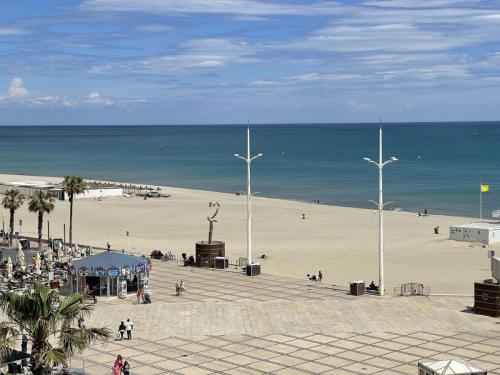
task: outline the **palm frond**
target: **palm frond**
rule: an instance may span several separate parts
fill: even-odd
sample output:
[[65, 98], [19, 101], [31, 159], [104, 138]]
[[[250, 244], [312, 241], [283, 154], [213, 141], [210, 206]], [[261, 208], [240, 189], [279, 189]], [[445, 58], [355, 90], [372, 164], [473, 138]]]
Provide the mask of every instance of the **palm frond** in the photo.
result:
[[63, 348], [59, 348], [49, 347], [42, 355], [42, 359], [45, 364], [56, 365], [60, 364], [65, 362], [68, 357], [66, 353]]
[[83, 306], [81, 303], [83, 296], [82, 294], [72, 294], [62, 300], [58, 309], [58, 313], [66, 320], [70, 320], [75, 319], [79, 316]]
[[111, 331], [106, 328], [84, 328], [80, 329], [68, 327], [61, 329], [59, 336], [59, 344], [66, 352], [70, 356], [77, 352], [83, 351], [88, 345], [96, 343], [104, 343], [108, 341], [111, 335]]
[[0, 360], [4, 358], [9, 354], [15, 344], [15, 340], [17, 335], [18, 335], [18, 331], [13, 327], [8, 325], [4, 322], [0, 322]]

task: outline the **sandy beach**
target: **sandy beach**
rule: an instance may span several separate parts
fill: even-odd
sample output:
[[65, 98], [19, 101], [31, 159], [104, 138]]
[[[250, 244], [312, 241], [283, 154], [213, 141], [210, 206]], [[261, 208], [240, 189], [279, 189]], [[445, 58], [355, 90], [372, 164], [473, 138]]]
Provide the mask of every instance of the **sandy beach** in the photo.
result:
[[[253, 257], [265, 254], [269, 258], [261, 261], [263, 272], [302, 278], [308, 273], [323, 272], [325, 283], [347, 285], [349, 281], [360, 279], [378, 281], [378, 217], [375, 210], [318, 205], [292, 201], [255, 197], [253, 201]], [[126, 230], [130, 232], [130, 251], [148, 254], [152, 249], [169, 250], [179, 255], [183, 252], [194, 255], [194, 243], [208, 238], [208, 223], [206, 217], [214, 212], [208, 203], [216, 201], [222, 205], [214, 231], [214, 239], [226, 241], [226, 255], [233, 259], [246, 255], [246, 197], [233, 194], [168, 187], [162, 187], [162, 192], [170, 194], [170, 198], [111, 197], [100, 200], [88, 199], [76, 200], [74, 207], [74, 242], [104, 247], [108, 240], [114, 249], [127, 248]], [[404, 282], [419, 282], [431, 287], [431, 293], [472, 294], [474, 281], [491, 277], [487, 250], [483, 245], [448, 240], [450, 225], [471, 222], [475, 219], [434, 215], [419, 218], [415, 213], [387, 211], [385, 215], [385, 244], [386, 290], [391, 294], [394, 287]], [[69, 221], [69, 202], [57, 201], [55, 211], [47, 216], [44, 226], [44, 238], [47, 233], [47, 219], [50, 223], [51, 237], [63, 237], [63, 225]], [[28, 212], [26, 203], [16, 214], [16, 232], [18, 229], [19, 219], [23, 219], [22, 234], [36, 236], [36, 215]], [[42, 180], [56, 183], [61, 178], [53, 177], [0, 175], [0, 181]], [[441, 226], [441, 234], [433, 235], [433, 227]], [[8, 212], [4, 210], [5, 227], [8, 227]], [[301, 219], [304, 212], [307, 219]], [[500, 249], [499, 245], [490, 247]]]

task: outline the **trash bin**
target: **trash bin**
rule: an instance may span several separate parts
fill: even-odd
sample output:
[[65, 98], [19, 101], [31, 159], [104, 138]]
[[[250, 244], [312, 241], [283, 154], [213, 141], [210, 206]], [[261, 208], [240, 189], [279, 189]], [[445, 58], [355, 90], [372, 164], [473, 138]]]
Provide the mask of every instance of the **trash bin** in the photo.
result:
[[229, 267], [229, 259], [225, 257], [215, 257], [214, 260], [214, 268], [219, 269], [224, 269]]
[[355, 296], [359, 296], [364, 294], [365, 290], [365, 284], [364, 280], [358, 280], [350, 283], [350, 294]]
[[247, 265], [246, 270], [247, 275], [249, 276], [253, 276], [260, 275], [261, 271], [260, 264], [256, 263], [249, 265]]

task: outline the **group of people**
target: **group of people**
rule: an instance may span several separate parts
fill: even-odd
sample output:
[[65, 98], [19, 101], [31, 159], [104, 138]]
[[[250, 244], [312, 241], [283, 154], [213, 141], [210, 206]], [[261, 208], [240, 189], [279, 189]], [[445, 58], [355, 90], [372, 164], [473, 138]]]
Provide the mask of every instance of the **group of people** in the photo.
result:
[[149, 288], [145, 286], [144, 288], [138, 287], [137, 290], [136, 294], [137, 298], [137, 304], [141, 304], [141, 302], [144, 304], [151, 304], [151, 300]]
[[176, 290], [176, 296], [181, 296], [186, 290], [185, 284], [184, 284], [183, 280], [180, 280], [180, 283], [177, 279], [175, 288]]
[[306, 279], [310, 281], [314, 281], [321, 282], [323, 277], [322, 271], [320, 269], [318, 272], [318, 275], [313, 274], [313, 275], [308, 274], [306, 275]]
[[123, 361], [122, 356], [118, 355], [117, 359], [116, 359], [112, 369], [112, 375], [121, 375], [122, 371], [124, 375], [129, 375], [130, 373], [130, 365], [127, 361]]
[[129, 320], [128, 318], [126, 322], [121, 321], [121, 322], [118, 329], [117, 335], [117, 339], [121, 341], [122, 340], [124, 339], [125, 332], [126, 332], [128, 340], [132, 340], [132, 331], [134, 326], [133, 322]]
[[418, 214], [419, 217], [424, 216], [429, 216], [429, 213], [427, 209], [426, 210], [425, 208], [423, 213], [419, 211]]

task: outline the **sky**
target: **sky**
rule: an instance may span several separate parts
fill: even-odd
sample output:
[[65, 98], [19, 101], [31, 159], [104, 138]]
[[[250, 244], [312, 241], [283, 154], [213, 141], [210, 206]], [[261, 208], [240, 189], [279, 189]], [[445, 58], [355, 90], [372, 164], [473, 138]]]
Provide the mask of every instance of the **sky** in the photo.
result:
[[243, 0], [0, 0], [0, 125], [149, 124], [308, 123], [375, 122], [381, 119], [388, 122], [500, 120], [500, 0], [363, 0], [359, 1]]

